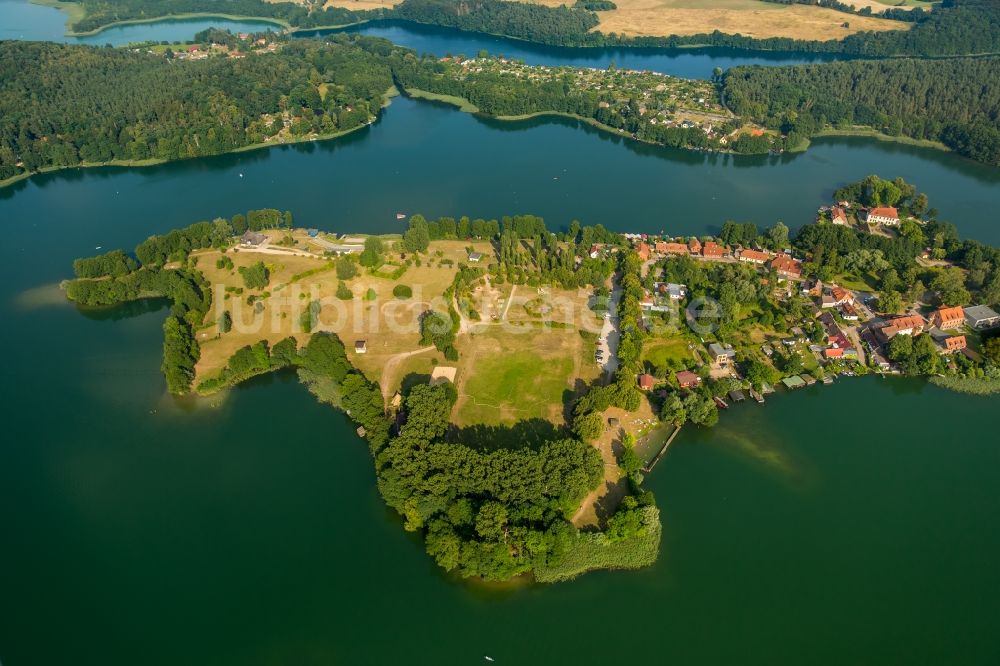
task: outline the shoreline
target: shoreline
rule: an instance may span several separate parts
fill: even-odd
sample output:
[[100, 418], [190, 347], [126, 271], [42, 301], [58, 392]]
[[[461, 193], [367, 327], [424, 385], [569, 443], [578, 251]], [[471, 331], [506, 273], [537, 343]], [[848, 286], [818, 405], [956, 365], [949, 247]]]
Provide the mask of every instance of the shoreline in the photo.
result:
[[[86, 169], [106, 167], [140, 168], [240, 153], [282, 146], [288, 146], [317, 141], [327, 141], [343, 137], [364, 128], [370, 127], [379, 120], [381, 116], [376, 116], [375, 120], [350, 129], [328, 134], [280, 142], [269, 142], [252, 144], [224, 152], [178, 159], [169, 159], [151, 158], [143, 160], [112, 160], [107, 162], [91, 163], [82, 163], [74, 165], [43, 167], [35, 171], [19, 174], [6, 179], [0, 180], [0, 190], [29, 179], [34, 176], [74, 169]], [[399, 95], [398, 89], [394, 85], [384, 93], [384, 100], [379, 109], [384, 109], [390, 106], [392, 98]]]
[[288, 34], [314, 31], [339, 30], [368, 23], [371, 19], [365, 19], [351, 23], [310, 27], [294, 27], [285, 19], [274, 17], [229, 14], [221, 12], [190, 12], [146, 18], [126, 19], [116, 20], [87, 31], [76, 31], [71, 27], [87, 16], [84, 9], [79, 3], [60, 0], [28, 0], [32, 4], [55, 8], [66, 14], [66, 37], [85, 37], [94, 36], [113, 28], [131, 25], [149, 24], [170, 21], [179, 21], [195, 19], [220, 19], [236, 22], [252, 21], [271, 24], [280, 27]]
[[[390, 107], [392, 97], [403, 95], [409, 98], [446, 104], [462, 112], [504, 122], [513, 122], [545, 117], [562, 117], [582, 122], [608, 134], [647, 145], [668, 149], [672, 147], [655, 142], [643, 140], [593, 119], [569, 113], [556, 111], [543, 111], [511, 116], [499, 116], [483, 113], [469, 101], [459, 97], [429, 92], [417, 88], [401, 89], [394, 85], [384, 94], [385, 100], [380, 108]], [[140, 168], [172, 163], [310, 142], [333, 140], [373, 125], [381, 116], [377, 116], [375, 120], [351, 129], [328, 134], [279, 142], [268, 142], [252, 144], [224, 152], [178, 159], [113, 160], [106, 162], [43, 167], [35, 171], [19, 174], [0, 181], [0, 190], [36, 176], [71, 169], [109, 167]], [[855, 137], [871, 139], [881, 142], [913, 146], [958, 155], [944, 144], [936, 141], [890, 136], [871, 129], [858, 128], [850, 130], [826, 129], [807, 138], [797, 147], [784, 151], [788, 154], [806, 153], [814, 139], [822, 138]], [[724, 150], [702, 150], [680, 147], [674, 147], [679, 151], [750, 157], [768, 155], [771, 153], [740, 153]]]
[[[520, 121], [549, 116], [568, 118], [584, 123], [613, 135], [648, 145], [669, 148], [664, 144], [644, 140], [593, 119], [566, 112], [554, 111], [542, 111], [516, 115], [493, 115], [481, 112], [475, 105], [461, 97], [430, 92], [418, 89], [403, 89], [406, 95], [413, 98], [441, 102], [456, 107], [460, 111], [502, 121]], [[828, 137], [857, 137], [873, 139], [885, 143], [894, 143], [932, 149], [958, 155], [946, 145], [938, 141], [912, 138], [903, 136], [896, 137], [882, 133], [876, 130], [860, 127], [855, 129], [847, 130], [827, 129], [810, 136], [793, 149], [787, 149], [786, 154], [806, 153], [813, 139]], [[769, 152], [757, 153], [739, 153], [727, 150], [701, 150], [682, 147], [675, 147], [679, 150], [690, 152], [708, 152], [725, 155], [742, 156], [754, 156], [769, 155]]]
[[958, 154], [942, 142], [928, 139], [917, 139], [909, 137], [888, 135], [871, 128], [858, 127], [852, 129], [844, 130], [829, 128], [812, 135], [805, 140], [802, 145], [792, 152], [805, 152], [813, 139], [829, 137], [860, 137], [873, 139], [881, 142], [915, 146], [951, 153]]

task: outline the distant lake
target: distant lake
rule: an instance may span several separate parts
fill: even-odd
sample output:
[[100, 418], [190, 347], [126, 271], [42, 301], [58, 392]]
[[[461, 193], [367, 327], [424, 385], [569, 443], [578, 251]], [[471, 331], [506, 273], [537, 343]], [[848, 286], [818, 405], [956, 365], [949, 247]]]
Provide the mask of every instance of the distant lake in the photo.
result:
[[[838, 58], [834, 55], [754, 52], [723, 48], [677, 49], [568, 48], [550, 47], [499, 37], [407, 22], [390, 20], [373, 22], [344, 29], [348, 32], [381, 37], [419, 52], [441, 56], [458, 53], [474, 56], [481, 50], [523, 60], [531, 64], [564, 65], [605, 68], [614, 62], [618, 67], [654, 71], [690, 78], [709, 78], [715, 66], [724, 69], [738, 65], [773, 65], [827, 62]], [[65, 35], [66, 14], [55, 8], [31, 4], [26, 0], [0, 0], [0, 39], [20, 39], [117, 46], [144, 41], [187, 41], [200, 31], [214, 26], [237, 32], [253, 32], [281, 28], [274, 23], [248, 20], [234, 21], [221, 18], [198, 18], [116, 26], [86, 37], [69, 37]], [[301, 38], [331, 31], [297, 33]]]
[[601, 68], [606, 68], [613, 63], [619, 68], [654, 71], [687, 78], [710, 78], [715, 67], [726, 69], [739, 65], [785, 65], [826, 62], [845, 58], [832, 54], [774, 53], [714, 47], [708, 48], [571, 48], [546, 46], [523, 41], [447, 28], [393, 20], [386, 20], [345, 28], [344, 31], [380, 37], [423, 53], [439, 56], [462, 54], [473, 58], [483, 49], [494, 55], [503, 55], [533, 64], [556, 66], [561, 65]]
[[158, 21], [154, 23], [128, 24], [109, 28], [93, 35], [82, 37], [70, 37], [65, 34], [67, 15], [56, 8], [32, 4], [25, 0], [0, 0], [0, 40], [12, 39], [86, 44], [100, 46], [107, 44], [119, 46], [134, 42], [153, 41], [183, 42], [192, 39], [193, 35], [210, 27], [226, 28], [234, 32], [255, 32], [281, 29], [279, 25], [270, 22], [246, 20], [234, 21], [218, 18], [202, 18]]

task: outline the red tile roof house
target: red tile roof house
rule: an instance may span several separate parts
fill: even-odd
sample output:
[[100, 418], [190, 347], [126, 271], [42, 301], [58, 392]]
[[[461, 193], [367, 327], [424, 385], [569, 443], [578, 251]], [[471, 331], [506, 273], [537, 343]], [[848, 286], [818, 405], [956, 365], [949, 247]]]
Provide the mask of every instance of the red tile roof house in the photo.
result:
[[824, 350], [824, 357], [828, 359], [841, 358], [844, 356], [844, 349], [837, 347], [831, 347]]
[[756, 251], [757, 250], [744, 249], [739, 252], [739, 261], [757, 264], [764, 264], [770, 259], [770, 255], [768, 253]]
[[831, 210], [831, 220], [833, 224], [838, 225], [848, 225], [848, 219], [846, 213], [844, 209], [840, 207], [833, 207]]
[[797, 278], [801, 277], [802, 271], [802, 263], [792, 258], [785, 254], [780, 254], [771, 261], [770, 265], [780, 276], [787, 277]]
[[702, 252], [703, 256], [707, 258], [720, 258], [725, 256], [729, 253], [726, 248], [712, 241], [708, 241], [703, 245]]
[[877, 207], [868, 210], [866, 214], [866, 222], [869, 224], [880, 224], [886, 226], [895, 226], [899, 224], [898, 210], [893, 207]]
[[964, 310], [962, 307], [943, 307], [935, 311], [931, 317], [931, 323], [938, 328], [943, 330], [961, 327], [964, 323], [965, 319]]
[[701, 382], [701, 378], [696, 374], [690, 371], [685, 370], [676, 373], [675, 377], [680, 388], [685, 389], [699, 386]]
[[944, 339], [943, 349], [943, 353], [954, 353], [952, 352], [963, 350], [967, 348], [967, 342], [965, 336], [952, 336]]
[[644, 261], [648, 260], [650, 255], [650, 247], [647, 243], [641, 242], [637, 245], [636, 250], [640, 259]]
[[846, 304], [853, 304], [854, 300], [853, 293], [843, 288], [836, 286], [832, 286], [829, 291], [822, 294], [821, 301], [821, 306], [824, 308], [835, 307]]
[[696, 238], [691, 238], [688, 243], [688, 249], [691, 254], [699, 254], [702, 249], [702, 245], [700, 241]]
[[654, 387], [656, 383], [656, 379], [654, 376], [647, 374], [641, 374], [638, 378], [638, 384], [641, 389], [646, 391], [650, 390]]
[[656, 251], [665, 254], [689, 254], [688, 246], [682, 243], [670, 242], [661, 242], [656, 244]]
[[916, 336], [922, 333], [924, 329], [925, 323], [924, 319], [918, 315], [906, 315], [897, 317], [889, 320], [888, 325], [884, 326], [878, 330], [879, 335], [887, 341], [898, 335], [907, 335]]
[[860, 317], [856, 309], [849, 303], [845, 303], [837, 307], [843, 319], [847, 321], [858, 321]]

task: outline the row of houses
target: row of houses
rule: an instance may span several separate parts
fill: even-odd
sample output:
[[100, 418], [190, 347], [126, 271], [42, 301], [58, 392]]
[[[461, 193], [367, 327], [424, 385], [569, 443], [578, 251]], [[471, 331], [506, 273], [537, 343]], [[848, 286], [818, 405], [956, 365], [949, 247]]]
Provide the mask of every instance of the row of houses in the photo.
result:
[[[637, 253], [641, 260], [648, 261], [654, 254], [659, 256], [682, 255], [695, 256], [707, 259], [721, 259], [733, 256], [742, 262], [758, 265], [770, 265], [781, 277], [800, 278], [802, 274], [802, 262], [784, 253], [775, 254], [752, 249], [736, 248], [735, 253], [728, 248], [712, 240], [703, 243], [696, 238], [691, 238], [688, 242], [666, 241], [656, 241], [651, 244], [643, 240], [638, 240], [634, 246]], [[591, 256], [596, 257], [600, 249], [594, 245]]]

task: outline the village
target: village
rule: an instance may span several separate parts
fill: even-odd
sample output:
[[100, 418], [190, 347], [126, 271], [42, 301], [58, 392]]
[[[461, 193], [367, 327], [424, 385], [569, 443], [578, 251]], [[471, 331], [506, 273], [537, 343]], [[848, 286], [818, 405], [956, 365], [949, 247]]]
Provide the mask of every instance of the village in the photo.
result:
[[[830, 382], [838, 375], [853, 376], [871, 371], [898, 374], [901, 368], [889, 358], [888, 348], [894, 337], [928, 335], [942, 358], [959, 353], [975, 363], [982, 360], [976, 350], [981, 332], [1000, 326], [1000, 314], [984, 303], [962, 306], [925, 302], [915, 303], [901, 313], [878, 311], [876, 296], [871, 289], [854, 289], [802, 275], [807, 257], [795, 257], [790, 250], [777, 251], [754, 247], [727, 247], [714, 238], [672, 238], [642, 234], [624, 234], [648, 271], [659, 271], [666, 264], [683, 256], [701, 262], [743, 264], [757, 268], [762, 283], [772, 288], [769, 296], [778, 304], [806, 303], [807, 315], [781, 331], [754, 323], [732, 335], [733, 344], [710, 333], [698, 337], [690, 331], [679, 333], [688, 338], [688, 351], [672, 358], [677, 369], [667, 374], [663, 365], [646, 361], [650, 371], [637, 376], [638, 386], [645, 391], [698, 388], [706, 379], [715, 381], [715, 401], [721, 409], [729, 406], [726, 400], [740, 402], [749, 395], [760, 403], [775, 387], [758, 372], [748, 377], [747, 367], [762, 364], [771, 370], [770, 376], [789, 389]], [[870, 234], [891, 235], [900, 227], [900, 214], [893, 206], [862, 209], [843, 201], [820, 210], [817, 224], [852, 225]], [[648, 278], [642, 305], [645, 327], [655, 335], [656, 316], [677, 322], [685, 321], [683, 309], [689, 298], [687, 285], [658, 280], [654, 274]], [[595, 258], [615, 249], [594, 244], [589, 255]], [[931, 252], [928, 248], [919, 259], [929, 266]], [[670, 327], [668, 335], [678, 335], [678, 327]], [[953, 359], [945, 364], [954, 369]]]
[[242, 32], [235, 34], [222, 30], [210, 29], [196, 35], [190, 43], [182, 44], [162, 44], [150, 45], [147, 50], [178, 60], [202, 60], [212, 57], [226, 57], [236, 59], [244, 58], [249, 54], [259, 54], [276, 53], [280, 48], [279, 38], [281, 34], [271, 31], [255, 33]]
[[685, 79], [651, 71], [607, 69], [561, 66], [529, 65], [517, 60], [485, 56], [470, 58], [459, 56], [446, 56], [439, 61], [445, 76], [457, 80], [509, 80], [530, 83], [544, 91], [546, 86], [557, 84], [560, 91], [564, 87], [580, 97], [596, 97], [598, 109], [595, 117], [599, 120], [615, 115], [631, 119], [634, 124], [640, 122], [659, 127], [700, 128], [710, 138], [721, 137], [723, 146], [735, 117], [721, 103], [717, 89], [711, 81]]

